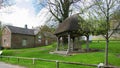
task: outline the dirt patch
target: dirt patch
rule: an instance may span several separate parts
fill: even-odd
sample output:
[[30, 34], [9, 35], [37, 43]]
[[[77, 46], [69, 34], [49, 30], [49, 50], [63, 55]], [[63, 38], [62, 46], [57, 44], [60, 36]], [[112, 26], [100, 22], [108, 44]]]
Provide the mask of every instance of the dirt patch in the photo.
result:
[[83, 53], [96, 52], [101, 52], [103, 50], [95, 49], [89, 49], [89, 51], [86, 50], [88, 49], [82, 49], [78, 51], [74, 51], [71, 53]]
[[63, 51], [58, 51], [48, 52], [51, 54], [57, 54], [62, 55], [69, 56], [82, 53], [86, 53], [97, 52], [101, 52], [103, 50], [95, 49], [89, 49], [89, 51], [86, 50], [88, 49], [79, 49], [81, 50], [76, 49], [75, 50], [71, 52]]

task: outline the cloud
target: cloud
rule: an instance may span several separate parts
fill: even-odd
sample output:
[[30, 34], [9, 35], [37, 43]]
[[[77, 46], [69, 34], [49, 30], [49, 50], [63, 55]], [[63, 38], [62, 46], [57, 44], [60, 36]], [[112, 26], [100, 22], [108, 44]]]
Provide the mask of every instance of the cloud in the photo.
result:
[[16, 2], [16, 4], [12, 6], [6, 8], [2, 8], [0, 11], [1, 12], [0, 15], [0, 19], [2, 22], [11, 23], [15, 26], [24, 27], [25, 24], [27, 24], [29, 28], [37, 26], [42, 25], [42, 24], [37, 16], [36, 16], [34, 8], [32, 4], [32, 1], [30, 0], [15, 0]]

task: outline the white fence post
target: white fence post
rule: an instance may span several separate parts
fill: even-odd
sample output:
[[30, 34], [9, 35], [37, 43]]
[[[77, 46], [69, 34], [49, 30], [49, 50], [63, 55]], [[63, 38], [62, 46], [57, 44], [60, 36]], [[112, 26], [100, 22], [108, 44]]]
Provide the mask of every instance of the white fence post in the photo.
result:
[[35, 58], [31, 59], [33, 60], [33, 64], [35, 64]]
[[56, 68], [59, 68], [59, 62], [60, 61], [56, 60]]
[[101, 64], [98, 64], [98, 68], [104, 68], [104, 64], [103, 63], [99, 63]]

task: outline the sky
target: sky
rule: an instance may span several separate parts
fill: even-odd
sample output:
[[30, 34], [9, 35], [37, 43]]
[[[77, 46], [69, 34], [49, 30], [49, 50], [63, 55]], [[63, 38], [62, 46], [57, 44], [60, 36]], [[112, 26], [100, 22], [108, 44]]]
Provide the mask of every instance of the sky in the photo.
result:
[[[46, 24], [47, 20], [51, 17], [51, 13], [46, 9], [48, 8], [44, 8], [49, 6], [46, 6], [46, 2], [48, 0], [7, 0], [9, 1], [13, 1], [16, 3], [13, 5], [5, 8], [1, 8], [0, 11], [0, 21], [5, 24], [9, 24], [14, 26], [23, 27], [27, 24], [28, 25], [28, 29], [29, 28], [40, 26]], [[77, 13], [76, 11], [78, 11], [78, 9], [76, 10], [75, 7], [73, 7], [71, 8], [75, 10], [75, 12], [72, 13]], [[44, 6], [39, 5], [39, 3], [45, 4]], [[54, 1], [52, 0], [51, 0], [52, 2]]]
[[37, 4], [39, 3], [37, 1], [39, 0], [15, 0], [15, 4], [9, 7], [3, 8], [0, 9], [0, 21], [2, 21], [4, 23], [14, 25], [12, 26], [24, 27], [25, 24], [29, 25], [28, 26], [28, 28], [30, 28], [42, 25], [46, 22], [44, 20], [45, 16], [45, 13], [49, 11], [44, 11], [43, 9], [42, 11], [40, 10], [44, 8], [43, 7]]

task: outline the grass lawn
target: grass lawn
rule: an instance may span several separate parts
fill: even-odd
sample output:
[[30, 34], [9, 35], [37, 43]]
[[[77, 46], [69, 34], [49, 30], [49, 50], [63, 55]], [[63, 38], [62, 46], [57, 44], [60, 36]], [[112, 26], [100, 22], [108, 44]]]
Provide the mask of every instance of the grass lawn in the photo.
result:
[[[64, 56], [56, 54], [49, 54], [49, 52], [55, 50], [56, 43], [53, 44], [48, 46], [42, 47], [33, 48], [21, 49], [17, 49], [3, 50], [3, 55], [6, 56], [14, 56], [25, 57], [38, 58], [42, 58], [52, 60], [68, 61], [75, 62], [79, 62], [89, 64], [96, 64], [103, 63], [104, 61], [104, 59], [105, 55], [104, 57], [105, 52], [104, 54], [105, 45], [105, 41], [100, 41], [99, 43], [96, 41], [94, 41], [90, 44], [90, 48], [95, 49], [99, 49], [102, 51], [98, 52], [82, 53], [77, 54], [70, 56]], [[53, 62], [37, 61], [35, 61], [35, 65], [32, 64], [32, 60], [20, 60], [19, 64], [16, 60], [18, 59], [9, 59], [9, 60], [6, 58], [2, 58], [4, 59], [0, 59], [0, 61], [8, 62], [8, 63], [21, 65], [29, 68], [56, 68], [56, 64]], [[120, 67], [120, 41], [110, 41], [109, 48], [109, 64], [111, 65]], [[60, 63], [60, 68], [94, 68], [92, 67], [91, 67], [79, 65], [64, 64]], [[85, 45], [85, 43], [83, 46], [84, 49]]]

